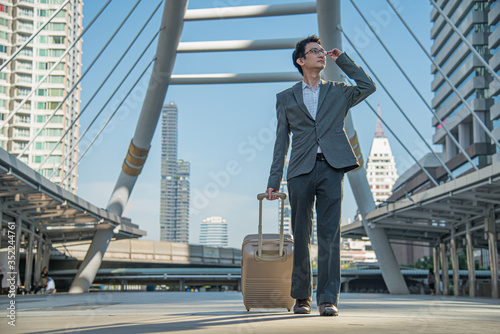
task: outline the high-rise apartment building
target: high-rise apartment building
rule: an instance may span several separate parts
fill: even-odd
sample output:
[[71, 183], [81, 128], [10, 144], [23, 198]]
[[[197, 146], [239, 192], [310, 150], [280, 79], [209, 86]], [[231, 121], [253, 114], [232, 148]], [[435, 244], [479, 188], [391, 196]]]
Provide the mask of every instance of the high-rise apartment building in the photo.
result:
[[[488, 24], [490, 28], [490, 34], [488, 38], [488, 45], [493, 55], [489, 60], [489, 64], [498, 75], [500, 75], [500, 6], [498, 1], [493, 1], [490, 5], [491, 7], [488, 16]], [[500, 141], [500, 82], [497, 80], [492, 80], [489, 87], [490, 95], [493, 99], [493, 104], [490, 109], [490, 119], [492, 122], [493, 134], [498, 141]], [[500, 160], [500, 149], [495, 146], [495, 152], [492, 157], [492, 163], [499, 162]]]
[[[291, 208], [288, 196], [287, 197], [284, 204], [284, 214], [283, 218], [284, 222], [284, 233], [292, 235], [291, 220]], [[289, 160], [287, 159], [285, 163], [284, 172], [284, 177], [281, 184], [279, 192], [284, 193], [288, 195], [288, 191], [287, 182], [286, 178]], [[317, 219], [316, 212], [314, 209], [313, 218], [313, 232], [311, 238], [311, 244], [317, 245]], [[281, 223], [281, 199], [279, 199], [278, 212], [278, 230], [279, 232], [279, 227]]]
[[160, 240], [178, 242], [188, 243], [189, 235], [189, 192], [190, 188], [189, 181], [190, 167], [189, 162], [177, 159], [178, 127], [178, 110], [177, 106], [173, 101], [163, 106], [162, 111], [161, 175], [160, 221]]
[[[431, 37], [433, 41], [431, 52], [433, 58], [456, 88], [460, 94], [455, 93], [433, 64], [431, 70], [435, 77], [431, 85], [434, 96], [431, 104], [438, 116], [479, 168], [489, 165], [494, 161], [499, 161], [500, 150], [493, 145], [491, 139], [483, 128], [480, 121], [473, 117], [468, 109], [462, 101], [462, 97], [496, 138], [500, 139], [500, 125], [499, 121], [500, 113], [490, 110], [498, 99], [498, 92], [490, 91], [490, 85], [493, 79], [491, 74], [460, 37], [445, 20], [434, 7], [431, 13], [431, 20], [433, 24], [431, 31]], [[437, 2], [440, 7], [467, 40], [486, 61], [495, 62], [492, 56], [492, 49], [497, 48], [499, 43], [498, 32], [499, 9], [498, 3], [487, 1], [452, 0]], [[435, 129], [433, 143], [443, 146], [443, 160], [457, 177], [472, 168], [442, 127], [436, 118], [432, 118], [432, 124]], [[490, 30], [496, 27], [496, 33], [491, 34]], [[498, 56], [495, 57], [498, 71]], [[495, 105], [495, 109], [499, 111], [500, 107]]]
[[[366, 167], [367, 178], [376, 206], [384, 202], [391, 196], [393, 187], [398, 177], [395, 160], [391, 150], [388, 138], [385, 137], [381, 120], [377, 117], [376, 129]], [[380, 104], [378, 107], [378, 114], [380, 117]]]
[[[53, 19], [0, 73], [0, 146], [15, 156], [22, 154], [19, 159], [46, 177], [51, 176], [53, 169], [57, 168], [78, 138], [78, 122], [58, 145], [61, 137], [78, 115], [80, 104], [80, 89], [78, 85], [68, 97], [70, 90], [81, 76], [81, 40], [64, 56], [67, 49], [79, 35], [82, 29], [82, 10], [83, 2], [79, 0], [71, 0]], [[4, 63], [60, 7], [64, 0], [0, 0], [0, 63]], [[55, 172], [53, 181], [62, 185], [66, 189], [75, 193], [77, 172], [76, 167], [70, 172], [77, 160], [76, 149]], [[34, 138], [48, 120], [48, 125]], [[40, 86], [36, 87], [43, 77], [48, 74]]]
[[228, 233], [227, 224], [226, 220], [221, 217], [210, 217], [203, 220], [201, 225], [200, 236], [200, 244], [203, 245], [217, 247], [228, 247]]
[[[500, 151], [483, 127], [482, 122], [495, 139], [500, 141], [500, 84], [469, 47], [446, 21], [436, 8], [432, 8], [430, 18], [432, 22], [431, 35], [433, 42], [431, 49], [431, 55], [458, 92], [458, 95], [435, 66], [431, 64], [431, 73], [435, 75], [430, 87], [433, 93], [432, 107], [445, 126], [465, 150], [475, 165], [481, 168], [500, 161]], [[460, 32], [496, 73], [500, 73], [500, 55], [498, 51], [500, 44], [500, 6], [497, 1], [448, 0], [450, 1], [437, 1], [438, 5]], [[434, 128], [433, 143], [442, 146], [442, 159], [456, 177], [473, 170], [472, 166], [460, 151], [437, 119], [433, 117], [431, 121]], [[403, 174], [393, 190], [393, 194], [390, 199], [394, 201], [411, 194], [431, 188], [433, 184], [419, 167], [414, 165]], [[435, 158], [428, 154], [418, 162], [439, 182], [445, 182], [450, 179], [446, 171]], [[462, 100], [463, 98], [481, 121], [472, 115]]]

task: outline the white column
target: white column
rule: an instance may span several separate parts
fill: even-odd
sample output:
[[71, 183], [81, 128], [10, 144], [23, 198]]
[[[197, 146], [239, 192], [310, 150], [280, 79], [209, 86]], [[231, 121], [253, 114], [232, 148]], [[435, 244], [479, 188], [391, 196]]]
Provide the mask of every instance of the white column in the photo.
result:
[[15, 267], [16, 277], [17, 284], [20, 284], [20, 270], [19, 272], [20, 266], [20, 245], [22, 229], [22, 217], [20, 213], [19, 214], [16, 218], [16, 225], [15, 246]]
[[459, 262], [456, 244], [456, 240], [454, 236], [454, 233], [452, 231], [452, 237], [450, 241], [450, 248], [453, 274], [454, 296], [459, 296], [459, 287], [460, 283], [459, 276]]
[[[151, 142], [161, 111], [174, 65], [177, 49], [181, 36], [185, 14], [189, 0], [166, 0], [164, 7], [155, 61], [148, 88], [133, 138], [116, 184], [107, 206], [109, 212], [116, 215], [121, 216], [132, 190], [145, 162]], [[87, 292], [97, 273], [108, 245], [114, 234], [111, 230], [98, 230], [95, 235], [87, 253], [76, 275], [69, 292], [74, 293]]]
[[474, 253], [472, 237], [470, 230], [471, 225], [468, 221], [466, 227], [467, 228], [466, 237], [466, 245], [467, 265], [468, 269], [469, 287], [469, 297], [475, 297], [476, 295], [475, 268]]
[[[355, 171], [352, 171], [347, 174], [360, 212], [363, 218], [363, 223], [366, 232], [371, 242], [377, 257], [385, 283], [390, 293], [395, 294], [409, 294], [409, 292], [393, 252], [386, 234], [384, 230], [379, 228], [368, 228], [364, 219], [365, 215], [376, 208], [370, 188], [366, 176], [364, 166]], [[317, 6], [319, 34], [324, 48], [328, 50], [335, 48], [342, 50], [342, 40], [340, 30], [337, 28], [341, 26], [340, 5], [340, 0], [317, 0]], [[327, 60], [327, 65], [323, 73], [324, 79], [341, 82], [344, 81], [341, 70], [329, 60]], [[356, 136], [350, 113], [346, 117], [345, 128], [346, 132], [350, 139]]]
[[50, 256], [51, 244], [48, 242], [44, 242], [42, 258], [42, 270], [45, 266], [49, 270], [50, 270], [49, 266], [50, 260]]
[[439, 295], [441, 294], [440, 283], [440, 277], [439, 270], [440, 272], [439, 257], [439, 246], [435, 246], [434, 248], [433, 246], [433, 259], [435, 286], [435, 295]]
[[43, 234], [41, 230], [38, 235], [37, 245], [36, 252], [34, 279], [34, 281], [38, 286], [40, 283], [40, 276], [42, 268], [42, 264], [43, 244]]
[[449, 284], [448, 265], [448, 261], [445, 243], [440, 243], [440, 249], [441, 265], [442, 271], [443, 291], [443, 295], [445, 296], [449, 295]]
[[32, 222], [29, 222], [30, 226], [29, 237], [26, 249], [25, 250], [25, 274], [24, 281], [25, 289], [27, 292], [31, 291], [32, 282], [31, 278], [33, 271], [33, 258], [34, 236], [34, 222], [30, 221]]
[[485, 220], [485, 232], [487, 233], [488, 241], [489, 252], [490, 262], [491, 282], [491, 286], [492, 298], [499, 298], [498, 283], [498, 260], [497, 243], [495, 223], [495, 214], [494, 210], [491, 210], [490, 214]]

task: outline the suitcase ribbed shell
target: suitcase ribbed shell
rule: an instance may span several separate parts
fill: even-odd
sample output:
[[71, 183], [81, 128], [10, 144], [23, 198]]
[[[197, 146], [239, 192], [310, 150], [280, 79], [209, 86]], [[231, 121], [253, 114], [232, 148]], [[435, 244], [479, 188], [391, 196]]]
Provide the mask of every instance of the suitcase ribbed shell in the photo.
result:
[[293, 259], [293, 238], [289, 235], [284, 235], [284, 239], [283, 256], [279, 257], [279, 248], [280, 234], [262, 234], [263, 240], [262, 256], [260, 259], [257, 254], [258, 244], [258, 234], [253, 234], [245, 237], [242, 247], [242, 260], [241, 273], [242, 291], [244, 304], [247, 310], [254, 308], [285, 308], [289, 310], [293, 307], [294, 299], [290, 296], [292, 267]]

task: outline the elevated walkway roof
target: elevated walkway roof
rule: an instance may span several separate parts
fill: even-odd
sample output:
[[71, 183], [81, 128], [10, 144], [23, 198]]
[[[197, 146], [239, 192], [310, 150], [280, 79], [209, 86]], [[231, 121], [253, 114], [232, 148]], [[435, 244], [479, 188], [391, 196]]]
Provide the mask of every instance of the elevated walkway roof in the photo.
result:
[[[484, 235], [485, 225], [485, 220], [491, 213], [500, 211], [500, 162], [498, 162], [439, 186], [407, 197], [380, 207], [370, 212], [366, 216], [367, 226], [372, 228], [380, 227], [385, 229], [389, 238], [427, 243], [434, 245], [440, 242], [449, 240], [452, 236], [456, 238], [465, 238], [467, 227], [472, 234], [476, 247], [488, 248]], [[367, 235], [361, 222], [357, 221], [351, 224], [343, 226], [341, 230], [343, 237], [354, 238], [360, 238]], [[500, 219], [496, 218], [497, 232]]]
[[[41, 231], [53, 243], [92, 239], [97, 229], [114, 229], [116, 238], [140, 237], [146, 235], [145, 231], [141, 230], [127, 218], [117, 216], [88, 202], [56, 185], [4, 150], [0, 148], [0, 199], [3, 213], [2, 224], [9, 222], [14, 222], [20, 214], [23, 218], [23, 222], [34, 223], [37, 230]], [[1, 248], [6, 246], [7, 239], [3, 238]]]

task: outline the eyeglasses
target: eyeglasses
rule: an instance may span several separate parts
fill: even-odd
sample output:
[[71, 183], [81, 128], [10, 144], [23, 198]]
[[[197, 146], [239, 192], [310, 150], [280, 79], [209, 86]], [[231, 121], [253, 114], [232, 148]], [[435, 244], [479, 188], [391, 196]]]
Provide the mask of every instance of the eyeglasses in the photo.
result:
[[312, 53], [317, 55], [319, 54], [326, 55], [326, 51], [323, 49], [318, 49], [314, 48], [310, 50], [304, 54], [304, 56], [308, 54], [308, 53]]

